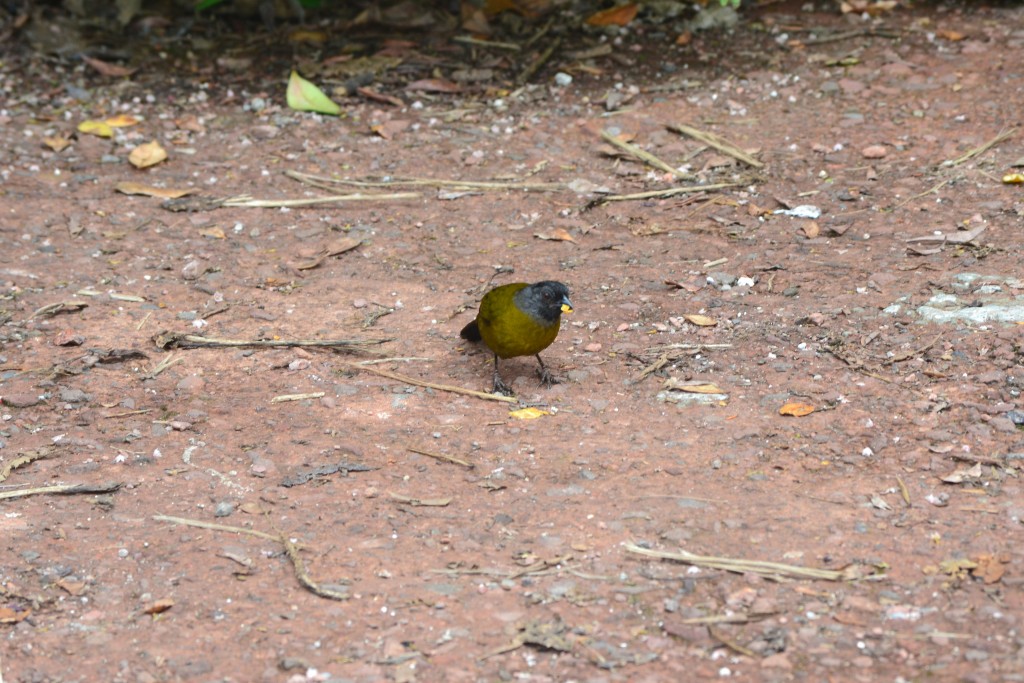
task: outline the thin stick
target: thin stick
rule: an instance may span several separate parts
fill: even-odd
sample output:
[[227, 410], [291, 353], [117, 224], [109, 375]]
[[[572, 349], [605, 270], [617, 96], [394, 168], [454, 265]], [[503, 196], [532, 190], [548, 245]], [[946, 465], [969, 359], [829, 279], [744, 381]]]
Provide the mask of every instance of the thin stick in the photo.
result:
[[561, 183], [530, 183], [519, 181], [474, 181], [409, 177], [397, 177], [387, 181], [354, 180], [323, 177], [292, 170], [288, 170], [283, 173], [292, 179], [309, 184], [322, 183], [318, 187], [334, 185], [347, 185], [359, 187], [425, 186], [430, 187], [446, 187], [476, 189], [484, 190], [488, 189], [503, 190], [516, 189], [542, 191], [559, 191], [565, 189], [565, 185]]
[[86, 484], [73, 484], [48, 486], [0, 493], [0, 500], [24, 497], [41, 494], [67, 495], [72, 494], [87, 494], [110, 493], [118, 490], [123, 485], [119, 482], [112, 482], [105, 484], [96, 485]]
[[363, 201], [389, 201], [421, 198], [420, 193], [407, 192], [389, 194], [369, 195], [360, 193], [313, 198], [297, 199], [266, 200], [254, 199], [246, 195], [224, 199], [222, 206], [229, 207], [258, 208], [273, 208], [314, 206], [324, 204]]
[[717, 640], [730, 649], [742, 655], [750, 657], [757, 657], [756, 653], [750, 649], [741, 645], [730, 639], [722, 633], [714, 628], [709, 624], [707, 628], [709, 634], [713, 638]]
[[640, 148], [621, 139], [605, 130], [601, 130], [601, 135], [602, 139], [651, 166], [671, 174], [681, 179], [695, 179], [692, 174], [685, 173], [667, 163], [656, 156]]
[[456, 36], [451, 39], [455, 42], [476, 46], [489, 48], [502, 49], [512, 51], [521, 51], [521, 47], [517, 44], [513, 43], [490, 41], [475, 38], [471, 36]]
[[961, 156], [955, 159], [942, 162], [939, 166], [946, 167], [955, 167], [973, 158], [982, 154], [1003, 141], [1011, 137], [1016, 132], [1016, 128], [1010, 128], [1002, 131], [993, 138], [979, 147], [969, 150]]
[[275, 396], [270, 401], [270, 403], [278, 403], [300, 401], [310, 399], [322, 398], [326, 395], [325, 392], [315, 392], [311, 393], [306, 393], [282, 395]]
[[141, 414], [145, 414], [151, 411], [153, 409], [137, 409], [139, 410], [134, 410], [102, 416], [102, 419], [116, 419], [129, 416]]
[[451, 385], [436, 384], [396, 373], [367, 366], [345, 362], [346, 366], [412, 385], [448, 392], [472, 396], [483, 399], [511, 403], [517, 403], [517, 398], [495, 394], [486, 393]]
[[151, 518], [156, 521], [162, 521], [182, 525], [211, 530], [245, 534], [267, 540], [276, 541], [281, 541], [281, 535], [275, 535], [252, 529], [220, 524], [198, 520], [165, 515], [155, 515]]
[[244, 340], [215, 338], [164, 331], [153, 338], [158, 347], [165, 349], [172, 348], [245, 347], [263, 347], [280, 348], [303, 347], [316, 347], [345, 348], [377, 345], [392, 341], [392, 339], [347, 339], [325, 340]]
[[740, 186], [742, 183], [719, 183], [700, 186], [691, 186], [671, 188], [623, 195], [609, 195], [598, 198], [594, 203], [599, 203], [617, 201], [640, 200], [654, 198], [665, 198], [681, 194], [697, 193], [706, 191], [723, 189]]
[[668, 125], [669, 130], [684, 135], [692, 137], [709, 146], [714, 148], [723, 153], [739, 160], [755, 168], [762, 169], [764, 164], [748, 154], [732, 143], [712, 133], [703, 131], [683, 124]]
[[175, 358], [174, 354], [170, 354], [162, 359], [152, 370], [141, 377], [141, 379], [153, 379], [166, 370], [175, 364], [181, 362], [182, 358]]
[[312, 580], [305, 567], [305, 563], [299, 555], [298, 547], [282, 534], [277, 538], [284, 546], [286, 553], [291, 561], [297, 578], [300, 584], [308, 590], [321, 597], [337, 600], [348, 600], [350, 596], [345, 592], [338, 591], [321, 586]]
[[410, 446], [406, 448], [411, 452], [460, 465], [471, 469], [475, 467], [475, 464], [450, 456], [444, 454], [436, 453]]
[[302, 586], [318, 596], [338, 600], [349, 600], [349, 594], [322, 587], [311, 579], [300, 556], [298, 547], [283, 534], [270, 534], [257, 530], [165, 515], [153, 515], [152, 520], [218, 531], [244, 534], [280, 543], [284, 548], [285, 552], [292, 564], [297, 579]]
[[516, 79], [516, 84], [520, 86], [525, 85], [546, 62], [549, 61], [554, 53], [560, 46], [562, 39], [559, 35], [549, 45]]
[[628, 542], [623, 545], [627, 551], [651, 557], [674, 560], [696, 566], [700, 566], [738, 573], [751, 573], [772, 576], [783, 576], [794, 578], [839, 581], [846, 581], [864, 578], [855, 572], [818, 569], [772, 562], [697, 555], [684, 551], [674, 553], [644, 548]]
[[905, 503], [908, 508], [912, 506], [910, 495], [908, 488], [904, 482], [901, 477], [897, 476], [897, 483], [900, 490], [901, 496]]
[[936, 192], [951, 181], [948, 179], [940, 182], [927, 190], [912, 196], [900, 203], [894, 206], [893, 210], [901, 208], [907, 204], [917, 199], [932, 193]]
[[136, 331], [140, 331], [141, 329], [152, 315], [152, 311], [149, 311], [139, 323], [136, 327]]

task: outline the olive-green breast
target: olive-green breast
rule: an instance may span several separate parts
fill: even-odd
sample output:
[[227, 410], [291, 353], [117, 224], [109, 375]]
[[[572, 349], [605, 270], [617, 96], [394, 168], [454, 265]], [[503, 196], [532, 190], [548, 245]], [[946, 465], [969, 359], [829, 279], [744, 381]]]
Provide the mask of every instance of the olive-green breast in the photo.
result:
[[514, 298], [516, 293], [527, 286], [525, 283], [514, 283], [495, 288], [486, 294], [481, 302], [477, 320], [481, 337], [487, 346], [501, 358], [507, 358], [536, 354], [548, 347], [556, 339], [561, 321], [557, 319], [551, 324], [544, 324], [518, 308]]

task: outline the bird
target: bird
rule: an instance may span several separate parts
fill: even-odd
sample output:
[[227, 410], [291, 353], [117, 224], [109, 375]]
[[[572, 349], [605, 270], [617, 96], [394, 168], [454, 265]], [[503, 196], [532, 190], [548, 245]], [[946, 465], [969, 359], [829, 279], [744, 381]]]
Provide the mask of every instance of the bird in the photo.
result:
[[539, 375], [544, 386], [559, 383], [545, 366], [539, 354], [554, 342], [559, 331], [561, 314], [574, 312], [567, 285], [556, 281], [541, 281], [534, 283], [512, 283], [493, 288], [482, 297], [476, 318], [465, 326], [460, 333], [461, 338], [474, 342], [482, 341], [494, 354], [493, 392], [511, 396], [511, 388], [501, 380], [497, 360], [534, 354], [540, 366]]

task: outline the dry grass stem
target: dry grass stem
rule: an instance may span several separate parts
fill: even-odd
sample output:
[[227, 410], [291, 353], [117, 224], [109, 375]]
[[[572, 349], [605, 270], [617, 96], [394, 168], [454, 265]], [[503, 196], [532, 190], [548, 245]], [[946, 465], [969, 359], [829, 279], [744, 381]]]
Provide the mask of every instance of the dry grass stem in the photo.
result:
[[719, 183], [706, 185], [679, 187], [621, 195], [608, 195], [597, 198], [593, 203], [598, 204], [606, 202], [620, 201], [641, 200], [656, 198], [666, 198], [678, 195], [724, 189], [740, 186], [740, 183]]
[[451, 456], [439, 453], [436, 453], [410, 446], [406, 448], [411, 452], [462, 466], [471, 469], [475, 467], [475, 464]]
[[278, 403], [300, 401], [304, 400], [321, 398], [325, 396], [325, 392], [314, 392], [312, 393], [306, 393], [283, 395], [276, 396], [271, 399], [270, 403], [274, 404]]
[[694, 179], [694, 175], [683, 172], [664, 161], [653, 154], [646, 151], [637, 146], [627, 142], [612, 134], [607, 131], [601, 131], [601, 138], [607, 142], [620, 149], [650, 166], [671, 174], [678, 178], [688, 180]]
[[765, 576], [785, 578], [837, 581], [848, 581], [865, 578], [863, 574], [853, 570], [826, 570], [772, 562], [697, 555], [686, 551], [668, 552], [644, 548], [632, 543], [625, 543], [624, 546], [628, 551], [645, 556], [677, 561], [696, 566], [718, 569], [738, 573], [750, 573]]
[[456, 189], [501, 190], [554, 191], [564, 190], [566, 185], [559, 183], [531, 183], [519, 181], [475, 181], [409, 177], [396, 177], [386, 181], [354, 180], [324, 177], [288, 170], [285, 175], [298, 181], [325, 189], [338, 185], [346, 185], [358, 187], [383, 187], [406, 186], [446, 187]]
[[65, 495], [78, 494], [89, 494], [110, 493], [116, 491], [123, 485], [119, 482], [111, 482], [104, 484], [93, 485], [89, 484], [72, 484], [47, 486], [0, 493], [0, 500], [11, 499], [43, 494]]
[[517, 399], [513, 397], [487, 393], [450, 385], [438, 384], [421, 380], [401, 374], [354, 363], [344, 363], [351, 368], [364, 371], [415, 386], [419, 386], [436, 390], [472, 396], [483, 399], [511, 403], [517, 403]]
[[261, 340], [229, 339], [217, 338], [163, 331], [152, 338], [159, 348], [165, 349], [174, 348], [211, 348], [222, 347], [226, 348], [249, 347], [289, 348], [296, 347], [319, 347], [353, 349], [382, 344], [392, 341], [392, 339], [346, 339], [324, 340]]
[[946, 167], [955, 167], [964, 163], [982, 154], [1002, 142], [1012, 137], [1016, 130], [1014, 127], [1009, 129], [1005, 129], [988, 141], [980, 146], [969, 150], [964, 154], [956, 159], [943, 161], [939, 166]]
[[674, 124], [667, 127], [671, 131], [694, 138], [705, 144], [754, 168], [760, 169], [764, 168], [764, 164], [742, 150], [732, 143], [712, 133], [703, 131], [683, 124]]
[[421, 194], [412, 192], [396, 193], [371, 195], [359, 193], [312, 198], [269, 200], [254, 199], [245, 195], [229, 198], [223, 201], [222, 206], [228, 207], [251, 208], [297, 208], [327, 204], [363, 201], [394, 201], [420, 198]]

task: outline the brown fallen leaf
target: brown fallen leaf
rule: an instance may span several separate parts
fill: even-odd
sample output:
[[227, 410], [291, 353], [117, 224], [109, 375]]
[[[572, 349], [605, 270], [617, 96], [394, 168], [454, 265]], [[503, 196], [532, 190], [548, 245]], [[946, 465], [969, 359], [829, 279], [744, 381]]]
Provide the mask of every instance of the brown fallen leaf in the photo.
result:
[[560, 227], [555, 227], [547, 231], [535, 233], [534, 236], [543, 240], [576, 242], [572, 235], [565, 229]]
[[991, 554], [982, 554], [976, 560], [977, 566], [970, 571], [973, 577], [981, 579], [984, 583], [989, 584], [995, 583], [999, 581], [1005, 573], [1005, 564], [1009, 559]]
[[593, 26], [626, 26], [635, 18], [638, 12], [639, 5], [635, 3], [630, 3], [597, 12], [586, 19], [586, 24]]
[[167, 611], [175, 604], [173, 599], [169, 598], [161, 598], [146, 606], [142, 611], [146, 614], [155, 615]]
[[57, 581], [55, 585], [64, 590], [69, 594], [73, 596], [80, 596], [85, 592], [86, 584], [84, 581], [72, 581], [66, 577]]
[[128, 77], [135, 73], [138, 69], [124, 67], [83, 55], [82, 57], [83, 61], [103, 76], [114, 77]]
[[52, 137], [44, 137], [42, 140], [43, 144], [45, 145], [53, 151], [58, 152], [62, 151], [72, 144], [69, 138], [58, 136], [54, 136]]
[[779, 408], [779, 414], [785, 416], [791, 416], [800, 417], [808, 415], [815, 411], [815, 407], [808, 404], [797, 402], [789, 402]]
[[946, 483], [957, 484], [970, 481], [976, 481], [982, 477], [982, 467], [981, 463], [975, 463], [972, 467], [964, 469], [959, 469], [948, 475], [941, 477], [941, 481]]
[[20, 610], [5, 606], [0, 606], [0, 623], [4, 623], [8, 624], [21, 622], [32, 614], [32, 609], [27, 608]]
[[682, 317], [692, 324], [699, 326], [717, 326], [717, 321], [711, 317], [700, 314], [684, 314]]
[[688, 393], [703, 394], [723, 394], [727, 393], [715, 383], [697, 380], [679, 380], [673, 377], [671, 377], [663, 383], [663, 389], [680, 391]]
[[443, 79], [428, 78], [410, 82], [405, 89], [409, 91], [435, 92], [444, 93], [456, 93], [461, 92], [461, 87], [454, 82]]
[[808, 220], [801, 227], [801, 231], [806, 237], [810, 239], [818, 236], [820, 232], [819, 226], [816, 221]]
[[159, 188], [140, 183], [129, 181], [125, 181], [117, 184], [114, 188], [119, 192], [129, 195], [136, 195], [157, 197], [167, 199], [173, 199], [178, 198], [192, 194], [196, 190], [190, 189]]
[[683, 289], [690, 293], [694, 293], [702, 289], [707, 286], [706, 276], [698, 275], [694, 275], [687, 279], [678, 281], [666, 279], [663, 284], [679, 289]]
[[449, 505], [452, 500], [452, 497], [429, 499], [422, 499], [410, 497], [399, 494], [393, 492], [389, 492], [389, 496], [396, 502], [403, 503], [414, 507], [421, 506], [443, 507]]
[[147, 168], [160, 163], [168, 158], [166, 150], [156, 141], [152, 141], [142, 144], [132, 150], [129, 156], [130, 163], [137, 168]]
[[202, 229], [198, 231], [201, 236], [210, 237], [216, 239], [225, 239], [226, 237], [224, 231], [220, 228], [215, 226], [207, 229]]

